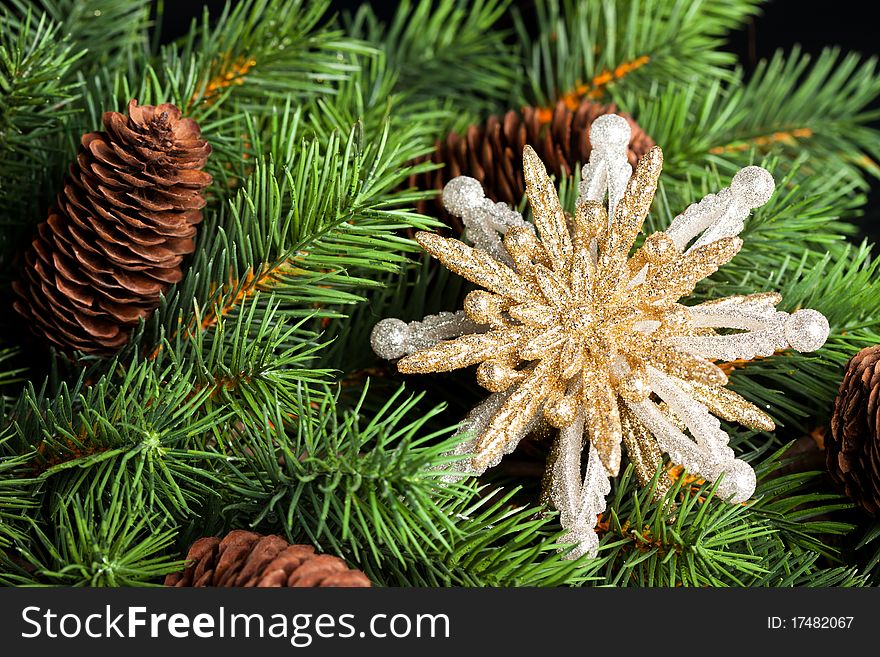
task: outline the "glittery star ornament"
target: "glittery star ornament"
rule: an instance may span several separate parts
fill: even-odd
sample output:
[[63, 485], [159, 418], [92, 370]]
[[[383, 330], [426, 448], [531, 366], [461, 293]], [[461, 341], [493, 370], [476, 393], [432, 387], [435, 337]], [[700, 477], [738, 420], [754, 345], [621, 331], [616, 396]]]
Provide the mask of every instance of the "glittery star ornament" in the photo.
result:
[[[542, 162], [528, 145], [523, 152], [524, 175], [534, 226], [508, 207], [485, 198], [478, 182], [465, 176], [451, 180], [443, 190], [446, 209], [462, 218], [473, 245], [425, 232], [415, 235], [422, 247], [451, 270], [481, 287], [466, 296], [463, 311], [430, 316], [417, 323], [386, 318], [373, 329], [372, 344], [377, 355], [397, 361], [400, 373], [442, 372], [477, 365], [476, 378], [491, 394], [462, 421], [459, 432], [467, 437], [459, 447], [467, 471], [479, 474], [508, 454], [542, 417], [559, 430], [550, 464], [550, 496], [575, 547], [567, 556], [594, 555], [599, 543], [594, 527], [610, 487], [609, 478], [619, 474], [623, 444], [643, 486], [653, 478], [665, 451], [673, 462], [718, 485], [717, 494], [732, 502], [743, 502], [755, 492], [755, 474], [749, 464], [736, 458], [718, 418], [766, 431], [776, 428], [767, 414], [725, 386], [728, 378], [717, 362], [771, 355], [782, 348], [813, 352], [824, 344], [830, 327], [818, 311], [803, 309], [791, 314], [775, 310], [782, 297], [773, 292], [729, 297], [691, 306], [681, 303], [701, 281], [735, 256], [743, 243], [739, 235], [751, 210], [764, 204], [774, 192], [774, 182], [767, 170], [752, 166], [739, 171], [728, 187], [688, 207], [665, 231], [648, 235], [638, 249], [633, 249], [655, 195], [663, 159], [659, 147], [646, 153], [634, 174], [625, 156], [631, 130], [623, 117], [608, 115], [596, 120], [589, 135], [594, 149], [583, 173], [573, 217], [567, 216]], [[582, 477], [585, 446], [588, 460]]]

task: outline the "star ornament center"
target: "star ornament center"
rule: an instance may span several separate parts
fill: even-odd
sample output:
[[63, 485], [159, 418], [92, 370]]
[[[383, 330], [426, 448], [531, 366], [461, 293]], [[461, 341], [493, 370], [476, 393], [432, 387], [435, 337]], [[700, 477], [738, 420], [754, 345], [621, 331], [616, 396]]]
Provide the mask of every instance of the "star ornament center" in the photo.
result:
[[726, 376], [716, 365], [688, 354], [668, 342], [673, 335], [690, 335], [692, 323], [687, 320], [687, 309], [675, 302], [693, 289], [696, 283], [735, 255], [742, 243], [737, 237], [725, 238], [686, 259], [670, 238], [654, 237], [629, 257], [652, 202], [662, 166], [662, 151], [656, 147], [646, 154], [614, 207], [613, 222], [602, 202], [581, 198], [570, 220], [563, 211], [555, 188], [536, 152], [526, 146], [523, 156], [527, 193], [538, 235], [526, 227], [511, 228], [502, 240], [513, 266], [496, 260], [460, 242], [426, 232], [415, 236], [423, 248], [445, 265], [483, 288], [470, 293], [463, 304], [468, 318], [490, 330], [437, 345], [434, 349], [414, 354], [397, 363], [400, 372], [434, 371], [478, 364], [477, 377], [479, 384], [496, 394], [517, 387], [511, 397], [524, 399], [537, 410], [508, 421], [504, 415], [488, 429], [473, 462], [484, 469], [506, 451], [523, 421], [532, 422], [539, 413], [553, 426], [562, 429], [571, 426], [582, 413], [587, 418], [588, 430], [609, 476], [619, 473], [623, 428], [618, 397], [640, 403], [650, 395], [649, 366], [674, 374], [691, 365], [700, 381], [709, 384], [726, 383]]
[[560, 324], [568, 328], [568, 339], [583, 342], [584, 347], [588, 349], [590, 344], [595, 342], [597, 338], [597, 329], [601, 331], [601, 327], [597, 326], [596, 319], [593, 314], [591, 306], [581, 305], [570, 306], [562, 310], [559, 316], [559, 320]]

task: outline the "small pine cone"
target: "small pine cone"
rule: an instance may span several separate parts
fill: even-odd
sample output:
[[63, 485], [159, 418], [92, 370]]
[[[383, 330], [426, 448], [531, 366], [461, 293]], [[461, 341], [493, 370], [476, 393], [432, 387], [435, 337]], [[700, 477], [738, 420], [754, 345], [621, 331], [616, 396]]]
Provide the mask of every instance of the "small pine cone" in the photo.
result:
[[211, 175], [201, 171], [211, 150], [193, 119], [181, 119], [180, 110], [175, 105], [140, 106], [132, 99], [126, 115], [115, 112], [103, 113], [104, 132], [88, 133], [81, 138], [81, 148], [48, 219], [37, 226], [37, 234], [26, 254], [22, 277], [12, 285], [18, 297], [13, 305], [30, 323], [34, 331], [62, 350], [77, 350], [88, 353], [111, 354], [127, 342], [132, 328], [158, 306], [160, 294], [182, 278], [181, 261], [195, 249], [196, 225], [202, 220], [203, 189], [211, 183]]
[[191, 547], [186, 557], [187, 565], [183, 571], [170, 574], [165, 578], [165, 586], [182, 587], [371, 587], [371, 582], [362, 571], [349, 568], [342, 559], [331, 555], [317, 555], [311, 545], [292, 545], [277, 535], [266, 536], [245, 530], [233, 530], [222, 539], [211, 537], [199, 538]]
[[831, 424], [831, 430], [825, 441], [827, 467], [833, 479], [843, 486], [847, 495], [871, 514], [877, 515], [880, 510], [880, 345], [864, 348], [851, 359], [848, 364], [836, 398]]
[[[531, 144], [552, 175], [570, 175], [580, 165], [588, 161], [591, 150], [589, 131], [594, 120], [602, 115], [617, 112], [615, 105], [604, 105], [584, 99], [574, 111], [561, 102], [556, 105], [549, 120], [544, 117], [546, 110], [527, 106], [522, 112], [510, 110], [501, 118], [492, 115], [483, 125], [471, 125], [463, 136], [453, 132], [443, 141], [438, 141], [430, 160], [435, 163], [443, 163], [446, 167], [410, 177], [409, 184], [420, 189], [441, 189], [449, 180], [462, 174], [480, 180], [488, 198], [517, 206], [523, 197], [525, 190], [521, 159], [524, 146]], [[630, 116], [624, 115], [633, 131], [628, 153], [630, 163], [634, 168], [638, 159], [654, 146], [653, 141]], [[458, 234], [463, 228], [460, 220], [445, 212], [438, 196], [435, 200], [419, 203], [419, 212], [442, 218]]]

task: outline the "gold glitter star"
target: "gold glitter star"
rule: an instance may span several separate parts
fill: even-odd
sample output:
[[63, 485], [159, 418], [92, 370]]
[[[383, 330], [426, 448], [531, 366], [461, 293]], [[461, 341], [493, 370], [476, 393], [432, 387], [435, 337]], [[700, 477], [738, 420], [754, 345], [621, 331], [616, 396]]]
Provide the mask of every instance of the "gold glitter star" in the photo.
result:
[[467, 334], [412, 353], [397, 363], [400, 373], [422, 373], [448, 371], [477, 364], [477, 381], [490, 392], [509, 392], [475, 442], [473, 468], [479, 472], [508, 452], [540, 414], [555, 428], [567, 428], [583, 415], [586, 434], [610, 477], [619, 473], [623, 442], [643, 484], [653, 478], [662, 453], [655, 438], [624, 404], [644, 402], [651, 395], [650, 368], [667, 375], [716, 415], [764, 430], [774, 429], [772, 418], [724, 386], [728, 377], [714, 362], [675, 345], [675, 338], [716, 335], [713, 329], [694, 325], [688, 308], [677, 301], [737, 254], [743, 242], [737, 237], [723, 237], [683, 253], [668, 235], [658, 232], [647, 237], [641, 247], [629, 256], [649, 211], [663, 163], [661, 149], [654, 148], [642, 158], [615, 209], [612, 222], [602, 203], [579, 199], [572, 221], [567, 219], [554, 186], [537, 154], [527, 145], [523, 155], [526, 189], [539, 239], [527, 226], [508, 229], [503, 239], [512, 267], [463, 242], [420, 231], [415, 237], [422, 247], [454, 272], [483, 288], [470, 292], [463, 303], [467, 317], [489, 330]]
[[[416, 237], [425, 250], [480, 287], [465, 298], [463, 311], [441, 313], [408, 323], [396, 318], [383, 319], [374, 327], [370, 341], [378, 356], [398, 360], [400, 372], [437, 372], [477, 365], [477, 381], [491, 393], [462, 420], [454, 453], [465, 457], [456, 469], [478, 475], [497, 462], [536, 426], [554, 426], [559, 430], [547, 466], [545, 497], [559, 512], [566, 539], [576, 546], [565, 558], [596, 554], [600, 541], [593, 528], [610, 492], [609, 477], [619, 474], [622, 443], [643, 486], [651, 482], [665, 453], [673, 463], [715, 484], [716, 495], [736, 504], [750, 498], [757, 480], [751, 465], [736, 457], [720, 419], [768, 431], [775, 425], [767, 414], [726, 387], [726, 374], [715, 362], [740, 362], [770, 356], [789, 347], [801, 352], [815, 351], [825, 343], [830, 329], [827, 319], [816, 310], [801, 308], [790, 314], [776, 308], [782, 298], [774, 292], [732, 296], [695, 305], [682, 304], [698, 283], [738, 254], [746, 218], [770, 199], [775, 187], [771, 173], [755, 165], [741, 169], [726, 187], [685, 208], [664, 231], [647, 235], [639, 248], [634, 247], [655, 195], [663, 158], [657, 147], [643, 156], [634, 174], [626, 158], [631, 131], [625, 118], [611, 114], [597, 118], [590, 127], [591, 159], [584, 167], [573, 218], [565, 214], [546, 169], [528, 146], [522, 157], [534, 224], [506, 206], [487, 199], [478, 181], [463, 175], [453, 179], [443, 189], [443, 205], [462, 220], [475, 246], [423, 232]], [[668, 489], [669, 478], [660, 476], [653, 494], [660, 499]]]

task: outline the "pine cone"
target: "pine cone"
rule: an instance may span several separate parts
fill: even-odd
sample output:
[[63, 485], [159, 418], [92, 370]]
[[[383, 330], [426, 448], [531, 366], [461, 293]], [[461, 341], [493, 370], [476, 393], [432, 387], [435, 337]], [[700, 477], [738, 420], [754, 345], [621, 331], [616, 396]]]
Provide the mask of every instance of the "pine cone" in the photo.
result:
[[18, 297], [13, 306], [29, 321], [34, 331], [61, 349], [110, 354], [126, 343], [134, 326], [158, 306], [160, 294], [182, 278], [181, 261], [194, 250], [195, 227], [202, 219], [201, 208], [206, 204], [201, 191], [211, 183], [211, 175], [201, 171], [211, 150], [193, 119], [180, 119], [180, 111], [175, 105], [140, 106], [132, 99], [127, 116], [113, 111], [103, 114], [104, 132], [88, 133], [81, 138], [81, 148], [48, 219], [37, 226], [37, 235], [26, 253], [22, 277], [12, 285]]
[[839, 389], [831, 422], [831, 431], [825, 442], [827, 466], [833, 479], [844, 486], [846, 494], [869, 513], [876, 515], [880, 509], [880, 345], [864, 348], [849, 361]]
[[266, 536], [245, 530], [233, 530], [223, 538], [209, 537], [198, 539], [191, 547], [186, 557], [187, 565], [183, 571], [168, 575], [165, 580], [165, 586], [189, 587], [371, 587], [371, 582], [362, 571], [349, 568], [342, 559], [331, 555], [318, 555], [311, 545], [292, 545], [277, 535]]
[[[471, 125], [463, 137], [453, 132], [442, 142], [438, 141], [430, 161], [444, 163], [446, 167], [410, 177], [409, 184], [420, 189], [441, 189], [449, 180], [459, 175], [467, 175], [481, 181], [488, 198], [517, 206], [523, 197], [525, 185], [521, 163], [523, 147], [528, 144], [534, 148], [552, 175], [568, 175], [588, 160], [591, 150], [589, 130], [594, 120], [602, 115], [616, 112], [616, 106], [600, 104], [584, 99], [575, 111], [561, 102], [556, 105], [548, 122], [544, 116], [546, 110], [527, 106], [521, 113], [511, 110], [502, 117], [492, 116], [482, 125]], [[630, 164], [634, 167], [640, 157], [654, 146], [653, 140], [628, 116], [624, 115], [630, 124], [632, 135], [628, 153]], [[460, 219], [447, 214], [438, 198], [420, 203], [418, 211], [441, 218], [459, 234], [463, 228]]]

